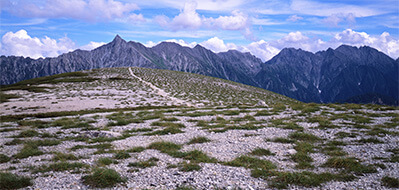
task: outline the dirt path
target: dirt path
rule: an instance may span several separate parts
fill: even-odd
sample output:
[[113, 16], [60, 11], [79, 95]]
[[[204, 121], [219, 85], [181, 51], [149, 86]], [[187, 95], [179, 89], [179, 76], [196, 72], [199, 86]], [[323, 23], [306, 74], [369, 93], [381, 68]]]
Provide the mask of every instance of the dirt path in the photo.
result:
[[131, 75], [135, 78], [147, 85], [151, 88], [156, 91], [157, 94], [170, 99], [175, 103], [178, 104], [184, 104], [191, 107], [192, 105], [191, 103], [187, 102], [184, 100], [173, 97], [169, 95], [170, 94], [166, 92], [162, 89], [157, 87], [151, 83], [146, 81], [145, 81], [139, 77], [134, 74], [130, 67], [128, 68]]

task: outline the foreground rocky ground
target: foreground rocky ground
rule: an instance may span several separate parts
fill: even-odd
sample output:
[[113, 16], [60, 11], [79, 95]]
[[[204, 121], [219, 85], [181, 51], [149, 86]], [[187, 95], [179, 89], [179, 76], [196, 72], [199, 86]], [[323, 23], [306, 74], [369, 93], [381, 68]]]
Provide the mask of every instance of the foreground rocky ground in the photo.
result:
[[[399, 110], [394, 107], [346, 104], [304, 104], [267, 91], [218, 79], [183, 73], [168, 71], [132, 68], [135, 77], [131, 76], [127, 68], [97, 70], [81, 74], [77, 74], [17, 85], [21, 90], [9, 86], [1, 92], [14, 97], [1, 102], [0, 155], [0, 189], [13, 187], [16, 182], [23, 185], [14, 188], [41, 189], [84, 189], [107, 187], [122, 189], [274, 189], [278, 188], [301, 189], [381, 189], [398, 188], [399, 169]], [[27, 110], [37, 104], [42, 106]], [[36, 93], [32, 89], [43, 89]], [[68, 104], [72, 110], [65, 109]]]

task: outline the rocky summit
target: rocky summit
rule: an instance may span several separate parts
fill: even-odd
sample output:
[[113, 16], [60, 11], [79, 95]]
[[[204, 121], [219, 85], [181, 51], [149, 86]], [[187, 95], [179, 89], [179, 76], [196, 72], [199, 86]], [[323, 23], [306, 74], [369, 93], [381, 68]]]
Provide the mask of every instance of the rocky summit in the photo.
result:
[[[101, 188], [124, 189], [326, 189], [399, 189], [399, 107], [370, 104], [327, 104], [305, 103], [259, 88], [218, 78], [184, 72], [134, 67], [121, 67], [85, 70], [65, 73], [21, 81], [1, 88], [0, 119], [0, 189], [86, 189]], [[175, 49], [157, 50], [166, 58], [150, 59], [154, 51], [135, 43], [116, 39], [111, 43], [90, 52], [77, 51], [51, 59], [32, 60], [6, 57], [1, 59], [31, 60], [33, 75], [39, 75], [39, 64], [47, 64], [43, 69], [47, 72], [55, 72], [52, 67], [61, 66], [58, 61], [63, 60], [70, 70], [77, 68], [77, 59], [89, 61], [81, 65], [87, 67], [107, 66], [112, 67], [122, 63], [129, 64], [139, 59], [141, 66], [155, 67], [153, 63], [163, 66], [170, 64], [161, 61], [172, 59], [185, 59], [183, 54], [173, 54], [166, 52]], [[223, 59], [226, 54], [215, 54], [199, 46], [192, 49], [173, 44], [174, 48], [179, 49], [187, 55], [194, 51], [208, 54], [207, 61], [194, 66], [197, 58], [186, 59], [193, 64], [181, 65], [181, 69], [199, 73], [202, 67], [212, 68], [211, 60]], [[310, 56], [298, 62], [306, 66], [319, 61], [317, 56], [300, 50], [288, 49], [280, 53], [293, 55], [304, 53]], [[240, 67], [246, 72], [254, 72], [265, 64], [242, 66], [239, 52], [229, 51], [237, 56], [236, 62], [230, 67]], [[323, 65], [307, 70], [310, 81], [321, 89], [324, 83], [315, 76]], [[138, 51], [139, 47], [143, 53], [132, 59], [129, 52]], [[271, 66], [287, 61], [279, 55]], [[104, 56], [94, 58], [94, 51], [102, 51]], [[338, 51], [359, 51], [349, 46]], [[221, 75], [243, 77], [218, 70]], [[328, 50], [319, 54], [338, 53], [337, 50]], [[307, 90], [296, 84], [292, 89]], [[330, 67], [339, 70], [340, 66], [331, 63]], [[100, 58], [104, 62], [89, 62]], [[298, 76], [298, 83], [304, 83], [303, 79]], [[117, 48], [126, 48], [130, 51], [122, 51]]]
[[328, 103], [337, 102], [386, 104], [387, 105], [399, 105], [399, 62], [380, 52], [375, 49], [366, 46], [360, 48], [343, 45], [337, 48], [315, 53], [308, 52], [300, 49], [286, 48], [269, 61], [264, 62], [249, 53], [244, 53], [233, 50], [227, 52], [215, 53], [199, 45], [192, 48], [184, 47], [172, 42], [163, 42], [151, 48], [135, 42], [127, 42], [117, 35], [112, 42], [90, 51], [77, 50], [54, 58], [35, 59], [11, 56], [0, 56], [0, 84], [4, 85], [11, 84], [24, 80], [38, 77], [97, 68], [124, 67], [137, 67], [154, 68], [188, 72], [225, 79], [265, 89], [305, 102]]

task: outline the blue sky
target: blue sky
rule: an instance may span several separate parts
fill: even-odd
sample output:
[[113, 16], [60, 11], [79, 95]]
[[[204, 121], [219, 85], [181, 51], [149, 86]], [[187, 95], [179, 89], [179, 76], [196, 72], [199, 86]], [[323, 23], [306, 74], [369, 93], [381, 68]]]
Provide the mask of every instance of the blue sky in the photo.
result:
[[1, 4], [0, 21], [1, 55], [15, 55], [35, 58], [44, 57], [52, 57], [78, 48], [89, 50], [109, 42], [118, 34], [125, 40], [140, 42], [150, 47], [162, 41], [172, 41], [190, 47], [200, 44], [216, 52], [220, 52], [235, 49], [245, 52], [249, 52], [265, 61], [276, 55], [283, 47], [294, 47], [314, 52], [327, 49], [329, 47], [335, 48], [342, 44], [346, 44], [358, 46], [366, 45], [374, 47], [396, 59], [399, 55], [399, 0], [346, 0], [336, 1], [326, 0], [322, 1], [310, 0], [192, 0], [185, 1], [173, 0], [40, 0], [0, 0]]

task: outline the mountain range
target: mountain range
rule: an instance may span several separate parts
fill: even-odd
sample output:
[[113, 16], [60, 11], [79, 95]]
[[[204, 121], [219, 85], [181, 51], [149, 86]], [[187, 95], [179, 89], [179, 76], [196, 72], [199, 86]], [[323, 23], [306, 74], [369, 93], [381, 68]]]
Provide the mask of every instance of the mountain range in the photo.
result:
[[117, 35], [112, 42], [90, 51], [78, 50], [63, 54], [55, 58], [35, 59], [12, 56], [0, 56], [0, 67], [1, 71], [0, 84], [5, 85], [12, 84], [23, 80], [62, 73], [99, 68], [136, 66], [141, 67], [173, 70], [194, 73], [221, 78], [262, 88], [305, 102], [328, 103], [334, 102], [369, 103], [399, 105], [399, 59], [395, 60], [373, 48], [365, 46], [359, 48], [343, 45], [335, 49], [329, 49], [315, 53], [305, 51], [300, 49], [286, 48], [270, 60], [265, 62], [249, 53], [243, 53], [235, 50], [219, 53], [215, 53], [199, 45], [192, 48], [184, 47], [172, 42], [163, 42], [153, 47], [149, 48], [139, 43], [133, 42], [127, 42]]

